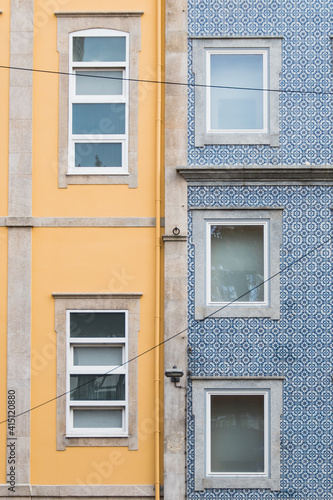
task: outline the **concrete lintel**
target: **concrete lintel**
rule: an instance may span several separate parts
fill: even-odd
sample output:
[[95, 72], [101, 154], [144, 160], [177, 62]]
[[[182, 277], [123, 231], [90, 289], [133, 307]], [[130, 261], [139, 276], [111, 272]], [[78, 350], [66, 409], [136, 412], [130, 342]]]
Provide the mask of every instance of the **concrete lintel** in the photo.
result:
[[214, 376], [210, 377], [204, 376], [193, 376], [189, 378], [191, 379], [189, 380], [202, 380], [206, 381], [213, 380], [222, 380], [235, 381], [233, 380], [239, 381], [237, 380], [243, 381], [256, 380], [254, 381], [263, 380], [285, 380], [286, 376], [240, 376], [236, 377], [232, 376]]
[[51, 295], [56, 299], [79, 299], [77, 300], [86, 299], [123, 299], [127, 299], [138, 298], [142, 296], [142, 293], [136, 293], [128, 294], [130, 293], [100, 294], [88, 293], [84, 294], [84, 293], [79, 294], [63, 293], [55, 293]]
[[113, 11], [83, 11], [79, 12], [75, 11], [58, 11], [53, 14], [58, 18], [75, 17], [120, 17], [118, 16], [125, 17], [140, 17], [145, 13], [142, 11], [130, 11], [132, 12], [125, 11], [121, 11], [117, 12]]
[[[247, 40], [252, 40], [265, 38], [266, 39], [282, 39], [285, 37], [282, 35], [268, 35], [258, 36], [260, 35], [252, 36], [239, 36], [235, 35], [237, 36], [230, 35], [232, 36], [218, 36], [218, 39], [223, 39], [227, 40], [231, 39], [235, 40], [239, 39], [242, 40], [246, 39]], [[217, 37], [207, 36], [203, 36], [189, 35], [189, 39], [203, 39], [207, 40], [211, 39], [212, 40], [216, 40]]]
[[[284, 207], [279, 207], [261, 206], [261, 205], [257, 207], [246, 207], [246, 210], [248, 210], [252, 212], [265, 210], [278, 211], [282, 211], [286, 208]], [[204, 210], [208, 212], [211, 211], [216, 211], [216, 207], [196, 206], [195, 207], [191, 206], [190, 205], [189, 210], [193, 211], [200, 210]], [[218, 209], [221, 210], [227, 210], [231, 212], [234, 211], [239, 211], [240, 208], [237, 206], [238, 207], [223, 206], [219, 206]]]
[[189, 184], [211, 184], [212, 182], [222, 184], [236, 184], [251, 185], [255, 184], [278, 185], [300, 184], [304, 185], [329, 184], [333, 184], [333, 165], [319, 166], [290, 166], [283, 165], [279, 166], [257, 166], [253, 167], [249, 166], [209, 166], [205, 167], [199, 166], [186, 166], [177, 168], [178, 173], [184, 177]]

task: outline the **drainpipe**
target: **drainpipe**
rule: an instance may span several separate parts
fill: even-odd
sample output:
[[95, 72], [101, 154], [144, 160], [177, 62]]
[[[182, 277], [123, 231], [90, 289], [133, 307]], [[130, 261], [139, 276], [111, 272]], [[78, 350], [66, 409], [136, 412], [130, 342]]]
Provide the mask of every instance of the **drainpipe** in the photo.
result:
[[[161, 227], [160, 223], [161, 219], [161, 157], [162, 125], [162, 93], [161, 84], [157, 82], [156, 93], [156, 192], [156, 197], [155, 201], [156, 207], [155, 251], [155, 346], [160, 345], [161, 301]], [[160, 487], [161, 483], [160, 476], [160, 348], [156, 347], [154, 352], [155, 356], [154, 396], [154, 428], [155, 468], [154, 472], [155, 500], [160, 500]], [[156, 66], [157, 73], [156, 80], [161, 82], [162, 70], [162, 4], [163, 0], [156, 0], [156, 33], [157, 43]]]

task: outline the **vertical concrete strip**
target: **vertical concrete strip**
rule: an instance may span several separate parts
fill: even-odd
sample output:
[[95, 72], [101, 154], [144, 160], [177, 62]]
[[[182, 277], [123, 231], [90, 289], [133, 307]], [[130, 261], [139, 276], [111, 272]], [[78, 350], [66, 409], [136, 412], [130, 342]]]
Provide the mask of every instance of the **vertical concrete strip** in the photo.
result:
[[[165, 323], [165, 340], [185, 329], [184, 333], [174, 338], [165, 344], [165, 369], [171, 369], [175, 365], [186, 373], [180, 383], [182, 389], [176, 388], [170, 379], [165, 379], [164, 390], [165, 409], [164, 414], [164, 500], [185, 500], [186, 496], [186, 388], [187, 344], [187, 184], [176, 171], [177, 166], [187, 164], [187, 86], [165, 85], [165, 235], [164, 239], [165, 249], [165, 307], [164, 311]], [[187, 0], [166, 0], [165, 75], [166, 81], [183, 83], [187, 81]]]
[[[31, 320], [31, 227], [9, 227], [8, 232], [8, 299], [7, 348], [7, 389], [11, 395], [15, 394], [15, 410], [17, 414], [30, 408], [30, 342]], [[32, 72], [10, 69], [9, 133], [9, 173], [8, 216], [27, 217], [32, 216]], [[11, 0], [10, 62], [10, 67], [33, 68], [33, 0]], [[15, 454], [15, 461], [7, 464], [7, 474], [11, 465], [15, 467], [15, 484], [28, 484], [30, 480], [30, 415], [26, 414], [16, 419], [15, 427], [9, 435], [11, 446], [7, 447], [7, 457], [13, 456], [13, 449]]]

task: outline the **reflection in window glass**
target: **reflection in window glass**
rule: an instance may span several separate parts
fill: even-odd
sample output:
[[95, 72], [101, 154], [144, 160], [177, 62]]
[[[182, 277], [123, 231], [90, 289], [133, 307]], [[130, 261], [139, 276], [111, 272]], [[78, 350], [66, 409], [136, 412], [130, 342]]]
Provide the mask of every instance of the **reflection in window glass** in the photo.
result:
[[82, 346], [74, 347], [74, 357], [73, 355], [74, 366], [116, 366], [121, 365], [122, 361], [122, 354], [123, 350], [122, 347], [110, 346], [111, 347], [104, 345], [100, 347], [98, 346], [94, 346], [84, 347]]
[[263, 473], [265, 468], [264, 451], [264, 395], [211, 395], [211, 472], [230, 473]]
[[101, 312], [71, 312], [70, 317], [70, 338], [76, 338], [81, 337], [85, 338], [120, 337], [125, 338], [125, 312], [109, 312], [105, 313]]
[[122, 71], [91, 71], [85, 70], [76, 72], [76, 95], [121, 95], [123, 91], [123, 83], [122, 81], [123, 75]]
[[98, 400], [103, 401], [121, 401], [125, 400], [125, 375], [106, 375], [91, 374], [87, 375], [70, 375], [70, 399], [74, 401], [94, 401]]
[[85, 104], [73, 104], [73, 121], [72, 130], [73, 134], [94, 134], [98, 135], [113, 134], [125, 134], [125, 104], [121, 103], [89, 103]]
[[85, 410], [79, 409], [73, 409], [73, 428], [122, 428], [122, 410], [86, 409]]
[[73, 37], [73, 62], [111, 62], [126, 61], [126, 37]]
[[106, 167], [120, 167], [122, 164], [122, 143], [80, 143], [75, 143], [75, 167], [97, 167], [101, 168]]
[[264, 285], [259, 286], [264, 280], [264, 225], [211, 225], [211, 302], [229, 302], [239, 298], [239, 302], [260, 302], [264, 301]]
[[[264, 125], [263, 120], [263, 90], [264, 86], [263, 61], [263, 54], [231, 54], [210, 54], [210, 84], [213, 86], [220, 86], [226, 88], [211, 88], [210, 92], [211, 98], [210, 106], [211, 116], [211, 121], [210, 126], [212, 130], [258, 130], [263, 129]], [[243, 90], [243, 87], [260, 90]]]

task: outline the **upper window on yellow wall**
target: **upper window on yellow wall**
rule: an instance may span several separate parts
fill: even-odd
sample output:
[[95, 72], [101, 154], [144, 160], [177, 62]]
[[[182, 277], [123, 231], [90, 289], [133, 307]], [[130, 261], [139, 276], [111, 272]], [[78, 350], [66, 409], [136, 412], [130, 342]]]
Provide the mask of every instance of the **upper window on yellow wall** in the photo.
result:
[[76, 32], [71, 35], [70, 60], [70, 71], [71, 75], [69, 93], [70, 98], [69, 113], [69, 174], [126, 174], [128, 170], [128, 34], [117, 31], [102, 29], [93, 29]]

